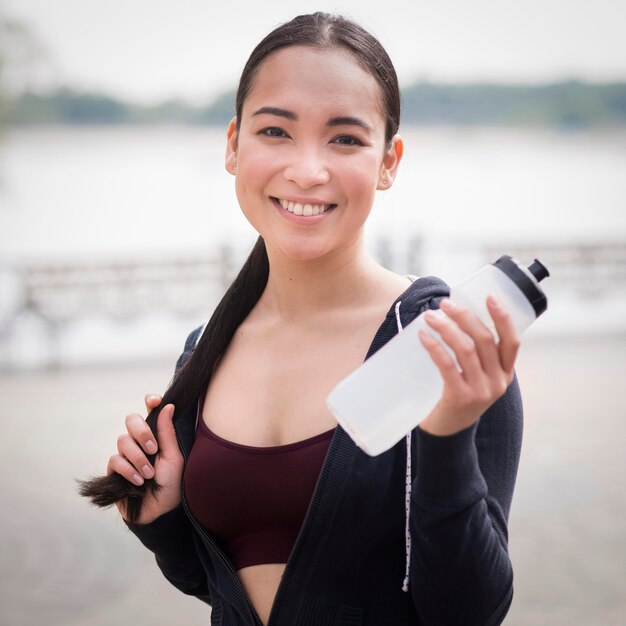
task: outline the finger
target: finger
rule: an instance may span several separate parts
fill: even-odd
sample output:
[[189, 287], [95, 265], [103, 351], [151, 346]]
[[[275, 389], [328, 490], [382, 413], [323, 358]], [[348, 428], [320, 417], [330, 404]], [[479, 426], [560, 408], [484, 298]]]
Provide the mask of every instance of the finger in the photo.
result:
[[136, 485], [143, 485], [144, 480], [134, 467], [130, 463], [129, 461], [120, 455], [114, 455], [110, 457], [107, 467], [107, 475], [110, 475], [114, 473], [118, 473], [130, 482]]
[[[478, 357], [482, 370], [489, 376], [495, 376], [502, 375], [502, 370], [498, 348], [495, 337], [491, 331], [483, 322], [476, 313], [445, 298], [440, 305], [442, 309], [458, 326], [465, 335], [471, 339], [472, 347]], [[465, 347], [469, 356], [469, 348]]]
[[179, 449], [173, 424], [174, 404], [169, 404], [161, 409], [157, 419], [157, 434], [160, 444], [161, 456], [168, 458], [174, 458], [181, 454]]
[[160, 404], [162, 400], [162, 395], [150, 393], [145, 395], [145, 399], [144, 399], [146, 407], [149, 412]]
[[454, 361], [444, 346], [425, 328], [419, 329], [419, 337], [422, 344], [428, 352], [446, 384], [453, 390], [460, 390], [464, 383], [462, 376], [457, 367]]
[[126, 427], [129, 433], [141, 446], [144, 451], [149, 454], [155, 454], [158, 449], [158, 444], [149, 426], [141, 415], [135, 413], [127, 415], [125, 421]]
[[520, 345], [520, 339], [511, 316], [499, 302], [495, 296], [491, 295], [487, 299], [487, 305], [489, 313], [493, 320], [495, 327], [500, 339], [498, 347], [500, 362], [503, 369], [509, 376], [513, 376], [514, 367]]
[[154, 470], [140, 447], [134, 439], [128, 434], [123, 434], [118, 439], [118, 450], [120, 455], [127, 459], [144, 478], [149, 479], [154, 476]]
[[457, 323], [444, 313], [438, 315], [428, 312], [425, 317], [428, 324], [439, 333], [446, 345], [452, 350], [461, 369], [461, 375], [469, 384], [475, 384], [484, 377], [483, 368], [471, 337], [461, 330]]

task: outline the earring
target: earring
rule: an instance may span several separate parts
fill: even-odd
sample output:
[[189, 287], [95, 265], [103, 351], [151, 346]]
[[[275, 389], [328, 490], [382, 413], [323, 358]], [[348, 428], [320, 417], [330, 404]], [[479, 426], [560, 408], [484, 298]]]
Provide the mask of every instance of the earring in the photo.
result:
[[382, 180], [382, 185], [387, 185], [388, 181], [385, 179]]

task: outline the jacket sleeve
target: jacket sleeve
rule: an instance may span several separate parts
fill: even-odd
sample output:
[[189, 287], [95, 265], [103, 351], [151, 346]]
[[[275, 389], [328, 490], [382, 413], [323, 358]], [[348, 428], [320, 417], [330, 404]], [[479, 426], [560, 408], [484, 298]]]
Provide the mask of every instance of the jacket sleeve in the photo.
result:
[[[157, 564], [166, 579], [183, 593], [194, 596], [211, 605], [211, 600], [205, 571], [200, 561], [194, 541], [194, 529], [181, 504], [148, 524], [133, 524], [124, 520], [129, 530], [135, 534], [144, 546], [155, 554]], [[177, 372], [185, 363], [193, 351], [202, 328], [197, 328], [187, 338], [183, 353], [179, 358], [176, 365]]]
[[416, 468], [411, 497], [411, 534], [412, 542], [410, 587], [421, 625], [491, 626], [502, 623], [511, 603], [513, 574], [508, 552], [507, 523], [520, 455], [523, 417], [518, 383], [516, 377], [505, 394], [489, 408], [476, 424], [451, 436], [434, 436], [416, 428]]
[[210, 605], [211, 600], [205, 571], [200, 561], [193, 539], [193, 528], [181, 504], [176, 508], [162, 515], [152, 522], [147, 524], [132, 524], [125, 521], [128, 528], [137, 536], [144, 546], [154, 553], [157, 564], [166, 579], [174, 586], [185, 594], [195, 596]]

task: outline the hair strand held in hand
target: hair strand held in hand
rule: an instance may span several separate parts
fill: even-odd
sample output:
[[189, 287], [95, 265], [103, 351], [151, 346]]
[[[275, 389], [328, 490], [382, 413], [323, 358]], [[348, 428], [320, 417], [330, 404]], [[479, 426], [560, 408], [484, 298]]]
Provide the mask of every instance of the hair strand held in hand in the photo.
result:
[[[238, 275], [216, 308], [193, 354], [175, 376], [164, 396], [160, 406], [150, 412], [146, 420], [158, 442], [156, 423], [160, 409], [170, 403], [175, 405], [177, 414], [184, 412], [207, 385], [217, 362], [238, 328], [257, 302], [267, 283], [269, 265], [264, 241], [260, 236]], [[138, 486], [133, 484], [120, 475], [114, 474], [79, 481], [79, 494], [90, 499], [93, 505], [105, 508], [122, 501], [125, 509], [125, 518], [132, 523], [137, 521], [141, 512], [142, 501], [147, 489], [156, 496], [159, 486], [154, 479], [145, 480], [144, 485]], [[151, 455], [147, 457], [153, 465], [155, 456]]]

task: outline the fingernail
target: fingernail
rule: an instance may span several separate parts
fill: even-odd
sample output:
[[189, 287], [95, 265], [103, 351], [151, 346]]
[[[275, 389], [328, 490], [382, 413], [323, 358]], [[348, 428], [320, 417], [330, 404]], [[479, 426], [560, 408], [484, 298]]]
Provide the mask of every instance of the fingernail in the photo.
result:
[[138, 485], [142, 485], [144, 481], [142, 477], [138, 474], [134, 474], [133, 477], [134, 482]]
[[153, 474], [153, 471], [151, 467], [145, 464], [142, 468], [142, 473], [145, 478], [151, 478]]
[[147, 400], [150, 401], [158, 400], [159, 397], [155, 394], [152, 394], [148, 396]]
[[147, 451], [152, 454], [156, 452], [157, 451], [157, 447], [154, 441], [150, 440], [148, 440], [145, 445]]
[[447, 324], [450, 318], [444, 313], [441, 311], [428, 310], [425, 314], [426, 318], [428, 322], [433, 322], [441, 324]]
[[499, 301], [495, 295], [494, 294], [490, 294], [488, 297], [488, 299], [491, 305], [495, 307], [499, 307], [500, 305]]
[[451, 301], [452, 300], [446, 298], [446, 299], [441, 300], [440, 305], [442, 309], [452, 310], [456, 308], [456, 307], [455, 303]]
[[419, 335], [422, 341], [428, 344], [432, 345], [432, 344], [437, 341], [435, 339], [426, 329], [423, 328], [419, 330]]

